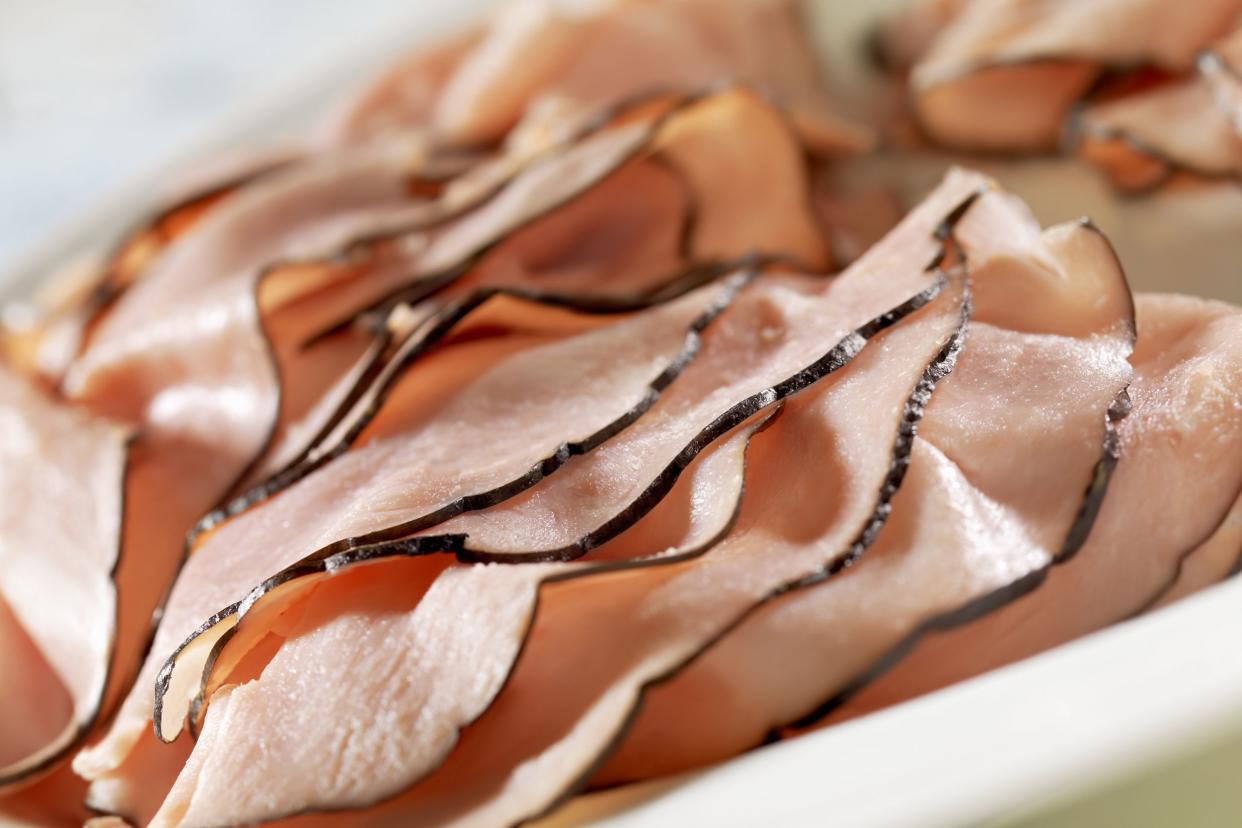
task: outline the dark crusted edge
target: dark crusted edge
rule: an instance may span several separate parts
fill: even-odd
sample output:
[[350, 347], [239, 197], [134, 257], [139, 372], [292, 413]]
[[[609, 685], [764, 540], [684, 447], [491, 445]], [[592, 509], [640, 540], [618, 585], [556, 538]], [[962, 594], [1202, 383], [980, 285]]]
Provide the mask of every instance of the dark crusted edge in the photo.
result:
[[125, 530], [127, 509], [130, 500], [127, 486], [133, 446], [141, 438], [138, 433], [129, 430], [120, 441], [122, 456], [118, 486], [119, 493], [118, 504], [119, 517], [114, 559], [106, 575], [112, 586], [114, 605], [103, 680], [89, 716], [72, 727], [66, 727], [57, 738], [65, 743], [29, 765], [24, 765], [25, 760], [19, 760], [5, 767], [0, 766], [0, 782], [0, 798], [8, 788], [27, 782], [56, 766], [87, 739], [104, 713], [103, 706], [117, 679], [115, 664], [121, 605], [119, 587], [117, 581], [125, 548]]
[[[595, 432], [577, 440], [562, 442], [551, 455], [536, 463], [520, 477], [487, 491], [465, 495], [438, 509], [417, 518], [359, 536], [340, 540], [322, 548], [283, 572], [287, 573], [320, 560], [331, 561], [350, 550], [365, 548], [428, 528], [464, 512], [486, 508], [529, 488], [558, 469], [573, 456], [587, 453], [626, 428], [656, 403], [664, 391], [692, 362], [700, 349], [702, 332], [726, 310], [740, 293], [760, 273], [757, 267], [730, 276], [720, 290], [720, 294], [689, 326], [682, 346], [661, 372], [649, 382], [646, 393], [630, 408]], [[203, 632], [239, 610], [244, 613], [253, 600], [236, 604], [214, 615], [177, 647], [164, 663], [156, 679], [153, 718], [157, 737], [166, 742], [160, 724], [163, 700], [177, 655]], [[427, 552], [457, 552], [463, 547], [464, 535], [446, 535], [404, 542], [408, 546], [427, 547]], [[444, 320], [446, 330], [471, 311], [463, 304], [460, 314], [449, 313]], [[209, 672], [218, 652], [230, 636], [226, 634], [210, 656], [205, 673]], [[503, 291], [489, 291], [480, 303]], [[402, 364], [396, 361], [394, 374], [400, 371]]]

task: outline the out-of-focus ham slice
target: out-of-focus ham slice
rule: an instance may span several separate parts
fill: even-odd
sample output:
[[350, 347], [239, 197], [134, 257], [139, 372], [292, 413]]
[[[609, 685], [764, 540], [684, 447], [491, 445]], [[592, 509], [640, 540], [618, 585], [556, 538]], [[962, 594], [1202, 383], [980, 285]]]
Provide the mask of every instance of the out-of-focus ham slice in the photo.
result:
[[[1138, 303], [1139, 340], [1133, 358], [1135, 377], [1130, 390], [1132, 411], [1120, 425], [1120, 459], [1102, 507], [1087, 542], [1073, 557], [1052, 568], [1040, 588], [973, 624], [930, 636], [903, 663], [868, 687], [836, 714], [838, 718], [852, 716], [912, 697], [1032, 655], [1134, 615], [1152, 604], [1176, 579], [1182, 555], [1208, 541], [1223, 524], [1242, 488], [1242, 365], [1242, 314], [1228, 305], [1181, 297], [1143, 296]], [[1159, 509], [1135, 510], [1136, 499], [1157, 496]]]
[[125, 427], [91, 417], [87, 412], [53, 402], [22, 378], [0, 368], [0, 487], [5, 493], [0, 509], [0, 638], [6, 692], [0, 714], [0, 787], [21, 782], [48, 768], [85, 736], [116, 692], [117, 677], [113, 675], [119, 616], [116, 583], [120, 556], [130, 433]]
[[382, 137], [387, 133], [429, 127], [444, 86], [453, 75], [464, 57], [477, 48], [485, 33], [484, 27], [477, 25], [436, 40], [383, 72], [363, 87], [326, 119], [317, 142], [330, 147], [362, 143]]
[[1217, 105], [1205, 78], [1194, 78], [1089, 107], [1079, 115], [1075, 125], [1078, 136], [1078, 152], [1105, 170], [1119, 187], [1128, 190], [1144, 190], [1164, 183], [1173, 172], [1184, 171], [1206, 177], [1232, 177], [1242, 173], [1242, 139], [1224, 110]]
[[[1190, 13], [1164, 0], [1059, 0], [1050, 3], [1033, 0], [974, 0], [968, 3], [944, 30], [911, 74], [912, 92], [921, 123], [934, 140], [956, 148], [987, 151], [1035, 151], [1055, 148], [1065, 117], [1104, 69], [1152, 64], [1174, 71], [1188, 70], [1198, 52], [1229, 31], [1242, 9], [1238, 0], [1207, 0]], [[1124, 21], [1124, 35], [1118, 36], [1118, 21]]]
[[864, 149], [872, 142], [868, 129], [838, 116], [827, 101], [809, 43], [800, 31], [795, 4], [789, 0], [741, 0], [725, 4], [695, 0], [616, 0], [570, 7], [545, 0], [517, 0], [502, 7], [485, 26], [445, 40], [381, 77], [330, 130], [338, 141], [398, 125], [424, 131], [444, 146], [486, 146], [507, 137], [509, 143], [541, 142], [571, 129], [632, 96], [656, 91], [695, 90], [725, 81], [741, 81], [766, 91], [790, 111], [808, 143], [825, 154]]
[[[893, 517], [866, 558], [839, 576], [769, 603], [680, 675], [655, 689], [614, 759], [602, 768], [596, 781], [614, 782], [699, 766], [750, 748], [844, 691], [880, 663], [900, 657], [928, 620], [1020, 583], [1081, 540], [1082, 516], [1101, 493], [1094, 484], [1106, 443], [1106, 411], [1127, 380], [1133, 313], [1123, 275], [1108, 243], [1091, 227], [1075, 223], [1041, 233], [1029, 214], [997, 204], [989, 194], [958, 226], [968, 261], [975, 250], [977, 304], [966, 347], [955, 370], [930, 403], [915, 442], [907, 482], [893, 502]], [[1095, 307], [1083, 303], [1082, 294], [1110, 299]], [[996, 462], [1001, 446], [1008, 446], [1008, 460]], [[690, 699], [713, 698], [711, 706], [690, 703]]]
[[[404, 788], [442, 762], [456, 738], [456, 727], [477, 717], [501, 687], [531, 623], [540, 584], [558, 577], [575, 577], [587, 569], [607, 569], [619, 562], [643, 560], [647, 566], [698, 554], [728, 530], [740, 502], [746, 453], [752, 435], [769, 421], [766, 412], [699, 456], [689, 467], [673, 492], [628, 533], [595, 551], [593, 563], [520, 566], [472, 565], [399, 558], [369, 566], [351, 568], [327, 579], [295, 614], [296, 622], [283, 621], [272, 631], [284, 640], [275, 656], [255, 676], [234, 675], [222, 696], [230, 716], [201, 735], [198, 749], [151, 825], [176, 825], [246, 821], [282, 816], [294, 810], [364, 806]], [[253, 719], [272, 721], [265, 709], [280, 698], [296, 697], [307, 718], [299, 726], [287, 717], [274, 739], [308, 744], [306, 727], [322, 728], [325, 739], [340, 740], [339, 722], [355, 721], [360, 729], [345, 739], [358, 748], [354, 755], [366, 762], [325, 785], [320, 754], [297, 749], [268, 751], [257, 757], [211, 749], [232, 742], [234, 729], [247, 729]], [[355, 663], [349, 672], [360, 680], [347, 695], [328, 682], [312, 690], [319, 699], [294, 688], [307, 665], [318, 671], [326, 652], [342, 639], [355, 642], [350, 651], [374, 664]], [[281, 773], [289, 783], [274, 797], [271, 791], [221, 800], [215, 786], [251, 776], [267, 762], [297, 763], [300, 773]], [[323, 704], [345, 703], [371, 711], [357, 716], [322, 717], [314, 713]], [[372, 728], [376, 710], [391, 711], [392, 727]], [[477, 625], [480, 639], [461, 635], [460, 624]], [[396, 662], [389, 658], [393, 641], [402, 641]]]
[[72, 774], [68, 766], [61, 766], [49, 775], [0, 799], [0, 823], [9, 828], [69, 828], [82, 825], [89, 819], [90, 814], [83, 804], [84, 783]]
[[72, 361], [79, 354], [92, 327], [126, 288], [147, 271], [160, 252], [190, 230], [211, 210], [240, 188], [287, 163], [286, 157], [274, 155], [246, 161], [239, 166], [231, 166], [227, 173], [198, 188], [188, 188], [127, 233], [100, 262], [89, 262], [86, 274], [77, 265], [64, 274], [68, 279], [55, 278], [36, 300], [39, 318], [36, 324], [26, 326], [22, 331], [0, 330], [0, 350], [12, 352], [15, 338], [24, 339], [22, 364], [27, 372], [35, 374], [52, 384], [58, 383]]

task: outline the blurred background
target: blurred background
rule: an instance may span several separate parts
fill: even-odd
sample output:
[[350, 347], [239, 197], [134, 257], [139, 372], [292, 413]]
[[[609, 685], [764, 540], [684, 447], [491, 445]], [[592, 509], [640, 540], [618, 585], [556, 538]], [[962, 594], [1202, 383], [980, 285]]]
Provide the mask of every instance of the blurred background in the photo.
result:
[[91, 0], [0, 0], [0, 263], [9, 262], [45, 234], [148, 168], [161, 166], [261, 90], [269, 96], [337, 63], [362, 43], [404, 34], [412, 15], [439, 17], [432, 7], [452, 9], [448, 0]]

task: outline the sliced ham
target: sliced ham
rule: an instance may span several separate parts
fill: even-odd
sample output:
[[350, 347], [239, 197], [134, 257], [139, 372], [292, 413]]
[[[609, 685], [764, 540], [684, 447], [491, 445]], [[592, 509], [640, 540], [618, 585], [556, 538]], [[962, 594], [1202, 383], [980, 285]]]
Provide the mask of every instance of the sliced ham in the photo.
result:
[[1199, 57], [1197, 68], [1215, 97], [1217, 105], [1227, 116], [1238, 133], [1242, 135], [1242, 29], [1239, 29]]
[[400, 126], [427, 131], [442, 146], [486, 146], [503, 140], [516, 145], [565, 132], [633, 96], [658, 91], [693, 91], [724, 81], [740, 81], [771, 92], [777, 101], [790, 109], [809, 144], [826, 153], [865, 149], [872, 139], [868, 130], [837, 115], [825, 96], [813, 53], [799, 28], [796, 5], [788, 0], [742, 0], [725, 4], [694, 0], [615, 0], [571, 7], [544, 0], [518, 0], [503, 5], [481, 29], [470, 29], [437, 44], [381, 77], [331, 130], [338, 140]]
[[[1120, 425], [1120, 459], [1102, 507], [1087, 541], [1075, 555], [1054, 566], [1038, 589], [974, 624], [929, 636], [901, 665], [868, 687], [836, 714], [836, 718], [858, 715], [1032, 655], [1127, 618], [1149, 607], [1176, 579], [1183, 553], [1207, 542], [1227, 518], [1242, 487], [1242, 383], [1242, 315], [1231, 306], [1181, 297], [1143, 296], [1138, 305], [1139, 339], [1132, 359], [1136, 373], [1130, 389], [1132, 411]], [[1146, 510], [1134, 508], [1137, 499], [1155, 497], [1160, 507]]]
[[[604, 435], [649, 405], [697, 348], [698, 331], [739, 285], [726, 283], [708, 286], [656, 311], [569, 339], [529, 349], [496, 363], [445, 405], [420, 419], [415, 405], [412, 421], [398, 419], [384, 437], [377, 433], [363, 448], [349, 453], [260, 508], [217, 529], [190, 559], [174, 590], [144, 672], [105, 742], [79, 757], [79, 770], [96, 779], [116, 770], [149, 722], [155, 674], [164, 658], [211, 613], [242, 598], [252, 585], [327, 543], [427, 518], [438, 511], [462, 509], [464, 495], [484, 495], [494, 488], [533, 483], [573, 453], [589, 448], [596, 432]], [[285, 508], [296, 514], [293, 530], [273, 545], [270, 528], [281, 525]], [[544, 363], [564, 351], [564, 371], [549, 373]], [[416, 385], [405, 398], [424, 405], [437, 399], [419, 395]], [[380, 504], [385, 491], [397, 496], [404, 491], [403, 503]], [[343, 496], [356, 498], [358, 510], [340, 509]], [[184, 712], [168, 721], [167, 735], [177, 731]], [[623, 362], [613, 358], [622, 348], [633, 358]], [[471, 453], [481, 462], [461, 465]], [[611, 404], [598, 404], [604, 388]], [[529, 430], [541, 426], [543, 437]]]
[[[654, 689], [624, 743], [595, 779], [608, 783], [699, 766], [750, 748], [847, 692], [879, 666], [901, 658], [929, 621], [1015, 589], [1081, 542], [1111, 461], [1106, 413], [1128, 380], [1133, 311], [1122, 273], [1106, 241], [1086, 224], [1065, 225], [1039, 234], [1031, 218], [1014, 209], [983, 211], [987, 198], [959, 227], [967, 255], [978, 249], [974, 273], [978, 302], [964, 351], [955, 370], [930, 403], [914, 442], [907, 481], [892, 503], [892, 519], [864, 560], [832, 579], [792, 593], [759, 609], [719, 644], [678, 676]], [[1110, 300], [1092, 308], [1082, 303], [1079, 291]], [[987, 250], [992, 238], [1007, 238], [1013, 248]], [[710, 697], [710, 707], [690, 701]]]
[[[963, 198], [983, 181], [965, 174], [953, 177], [911, 220], [853, 269], [818, 291], [814, 282], [762, 283], [751, 287], [725, 315], [719, 331], [708, 330], [704, 351], [647, 415], [600, 449], [571, 463], [549, 486], [572, 493], [597, 492], [599, 501], [589, 509], [578, 509], [578, 520], [561, 523], [520, 553], [521, 557], [573, 558], [589, 549], [595, 529], [603, 529], [647, 487], [659, 484], [661, 469], [675, 467], [686, 446], [702, 446], [730, 426], [729, 417], [750, 416], [755, 406], [769, 405], [800, 387], [800, 372], [831, 369], [840, 348], [847, 359], [864, 340], [850, 333], [887, 312], [886, 304], [928, 289], [928, 277], [908, 261], [913, 256], [930, 260], [934, 251], [930, 228], [953, 206], [952, 197]], [[475, 557], [512, 555], [520, 552], [502, 541], [505, 523], [546, 525], [547, 486], [542, 486], [523, 499], [498, 503], [477, 518], [466, 515], [457, 533], [451, 520], [439, 541], [429, 538], [426, 547]], [[906, 262], [905, 269], [887, 277], [892, 298], [875, 296], [870, 287], [872, 273], [891, 267], [894, 261]], [[400, 536], [388, 530], [355, 538], [346, 549]], [[400, 527], [407, 534], [423, 528], [427, 518], [419, 518]], [[456, 513], [436, 513], [433, 527]], [[460, 534], [485, 535], [461, 545]], [[225, 630], [216, 629], [205, 643], [210, 646]], [[841, 340], [840, 345], [825, 352], [823, 343]], [[628, 457], [643, 458], [638, 465]]]
[[[263, 710], [292, 692], [307, 665], [318, 671], [326, 651], [345, 638], [354, 642], [350, 650], [366, 661], [347, 668], [362, 681], [346, 697], [329, 681], [315, 689], [319, 699], [299, 694], [300, 725], [288, 719], [276, 739], [291, 739], [289, 747], [248, 757], [210, 750], [207, 744], [227, 744], [232, 733], [204, 730], [195, 753], [151, 825], [217, 824], [270, 818], [294, 809], [357, 807], [402, 789], [443, 761], [456, 737], [455, 724], [474, 719], [501, 687], [529, 626], [540, 585], [550, 579], [641, 559], [648, 566], [697, 554], [728, 530], [742, 495], [743, 466], [750, 437], [769, 420], [765, 413], [695, 459], [674, 491], [629, 532], [597, 550], [592, 563], [525, 566], [455, 565], [423, 559], [398, 558], [330, 575], [295, 614], [297, 622], [281, 621], [272, 631], [284, 640], [275, 656], [258, 671], [235, 674], [220, 697], [232, 713], [225, 727], [230, 731], [272, 716]], [[307, 727], [322, 729], [323, 739], [350, 742], [364, 763], [324, 784], [322, 754], [297, 748], [319, 740], [307, 738]], [[290, 784], [273, 797], [271, 791], [220, 799], [216, 785], [235, 786], [268, 762], [297, 763], [300, 773], [282, 775]], [[346, 736], [338, 730], [342, 718], [315, 715], [321, 704], [359, 703], [358, 730]], [[478, 624], [479, 638], [461, 636], [456, 628], [464, 618]], [[376, 709], [391, 711], [391, 728], [371, 727]]]
[[[818, 304], [826, 303], [827, 312], [838, 316], [843, 312], [842, 308], [848, 308], [858, 303], [858, 298], [851, 296], [853, 289], [867, 285], [877, 278], [877, 269], [892, 269], [886, 275], [887, 281], [891, 282], [890, 289], [898, 293], [908, 285], [915, 286], [929, 277], [919, 275], [920, 269], [911, 257], [921, 250], [928, 258], [934, 250], [934, 244], [931, 239], [931, 229], [936, 226], [936, 216], [943, 216], [953, 204], [951, 199], [955, 196], [960, 197], [970, 193], [972, 188], [980, 185], [979, 180], [964, 176], [960, 176], [949, 183], [903, 230], [895, 233], [894, 237], [864, 262], [860, 262], [856, 271], [841, 277], [832, 287], [823, 297], [816, 300], [813, 295], [799, 303], [795, 294], [782, 297], [780, 304], [793, 303], [791, 308], [783, 312], [788, 315], [791, 322], [800, 321], [799, 325], [790, 325], [787, 335], [776, 337], [778, 342], [782, 339], [786, 339], [776, 350], [776, 354], [781, 355], [796, 367], [802, 360], [793, 358], [800, 352], [807, 350], [807, 346], [813, 348], [825, 338], [832, 338], [825, 334], [813, 336], [800, 347], [792, 347], [798, 344], [798, 338], [794, 333], [802, 333], [802, 339], [832, 322], [822, 319], [826, 310], [814, 311]], [[830, 351], [815, 367], [807, 369], [807, 373], [795, 374], [791, 381], [772, 388], [777, 392], [775, 397], [767, 396], [770, 392], [750, 398], [759, 401], [766, 398], [772, 399], [802, 388], [808, 380], [825, 371], [830, 370], [839, 358]], [[709, 331], [709, 335], [703, 362], [697, 362], [691, 368], [691, 372], [703, 365], [704, 376], [719, 375], [720, 367], [713, 368], [713, 361], [709, 355], [712, 351], [713, 342], [720, 342], [721, 354], [728, 353], [728, 347], [737, 333], [732, 334], [726, 329], [721, 329], [717, 339], [712, 338], [713, 332]], [[757, 326], [743, 315], [737, 327], [740, 332], [754, 331]], [[689, 376], [674, 385], [670, 393], [675, 395], [681, 389], [688, 387], [682, 383], [693, 384]], [[649, 416], [657, 416], [661, 406], [668, 405], [670, 411], [675, 410], [676, 403], [663, 400]], [[923, 346], [928, 351], [934, 351], [942, 346], [943, 342], [938, 339], [931, 343], [924, 342]], [[903, 400], [917, 380], [917, 370], [909, 380], [911, 386], [905, 386], [901, 396]], [[727, 401], [734, 392], [713, 395], [721, 399], [713, 405], [718, 406]], [[955, 321], [959, 315], [954, 303], [949, 300], [950, 310], [948, 316]], [[640, 426], [636, 425], [621, 434], [617, 439], [624, 441]], [[558, 477], [547, 480], [547, 485], [552, 486], [554, 491], [560, 481], [568, 478]], [[209, 707], [206, 727], [210, 728], [214, 709]], [[600, 456], [598, 452], [583, 458], [584, 461], [591, 461]], [[620, 488], [619, 492], [632, 499], [635, 495], [626, 493], [626, 489]], [[705, 412], [709, 414], [708, 420], [710, 423], [712, 406], [710, 403]], [[775, 299], [767, 299], [768, 304], [779, 307]], [[742, 306], [733, 309], [729, 314], [740, 313]], [[634, 441], [637, 447], [644, 444], [641, 438]], [[761, 360], [756, 364], [756, 368], [762, 368], [765, 362]], [[846, 312], [864, 315], [857, 310], [851, 310]], [[715, 364], [723, 366], [731, 364], [726, 361]], [[209, 802], [215, 799], [204, 797], [202, 801]], [[804, 306], [800, 313], [796, 308], [799, 304]], [[480, 517], [487, 517], [487, 512], [479, 513]], [[780, 364], [779, 360], [770, 367], [774, 368]], [[916, 240], [921, 236], [923, 240], [921, 244]], [[682, 437], [679, 442], [684, 443], [686, 438]], [[565, 785], [571, 780], [561, 780]], [[808, 379], [796, 379], [803, 375]], [[673, 449], [677, 449], [677, 443], [673, 443]], [[642, 450], [650, 453], [650, 447]], [[639, 490], [630, 488], [630, 493]], [[666, 422], [658, 418], [655, 422]], [[861, 499], [866, 500], [866, 496], [862, 494]], [[758, 377], [763, 377], [765, 373], [760, 373]], [[646, 442], [650, 442], [651, 438], [646, 438]], [[205, 752], [209, 748], [201, 747]], [[895, 317], [886, 324], [891, 324]], [[763, 286], [758, 284], [755, 289]], [[203, 737], [206, 739], [206, 730]], [[848, 337], [843, 343], [848, 342]], [[740, 376], [745, 377], [745, 372]]]
[[[1177, 72], [1190, 68], [1197, 53], [1230, 30], [1242, 7], [1236, 0], [1212, 0], [1196, 5], [1194, 14], [1162, 0], [1060, 0], [1050, 3], [1031, 0], [973, 0], [960, 11], [913, 70], [910, 84], [921, 123], [934, 140], [958, 149], [990, 151], [1045, 151], [1056, 147], [1066, 115], [1104, 70], [1152, 64]], [[1118, 37], [1120, 21], [1124, 21], [1124, 34]]]
[[116, 644], [120, 623], [117, 594], [129, 455], [130, 430], [90, 416], [86, 411], [53, 402], [23, 379], [0, 368], [0, 486], [6, 494], [0, 507], [0, 633], [5, 692], [0, 719], [0, 788], [22, 782], [49, 768], [87, 735], [127, 677], [124, 648]]

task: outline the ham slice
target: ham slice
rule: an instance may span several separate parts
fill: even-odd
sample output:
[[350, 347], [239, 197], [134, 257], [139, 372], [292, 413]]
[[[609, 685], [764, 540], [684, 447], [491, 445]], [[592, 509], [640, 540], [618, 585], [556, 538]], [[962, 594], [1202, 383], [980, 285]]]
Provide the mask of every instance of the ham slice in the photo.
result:
[[101, 262], [91, 262], [85, 274], [77, 266], [66, 273], [67, 279], [54, 279], [50, 287], [41, 292], [38, 323], [21, 331], [0, 330], [0, 348], [12, 355], [20, 348], [20, 362], [28, 373], [36, 374], [51, 384], [58, 383], [74, 358], [80, 353], [93, 326], [127, 288], [147, 271], [161, 252], [189, 231], [210, 211], [242, 187], [287, 163], [287, 159], [274, 156], [249, 160], [243, 165], [230, 167], [228, 174], [201, 187], [188, 188], [123, 236]]
[[[1213, 0], [1197, 5], [1193, 14], [1161, 0], [1059, 0], [1050, 4], [1027, 0], [977, 0], [967, 3], [912, 71], [911, 82], [915, 105], [923, 127], [936, 141], [958, 149], [990, 151], [1037, 151], [1055, 148], [1067, 113], [1106, 68], [1152, 64], [1175, 72], [1188, 70], [1198, 52], [1229, 31], [1242, 9], [1237, 0]], [[1124, 21], [1124, 36], [1117, 36], [1118, 21]]]
[[[570, 492], [598, 491], [598, 506], [579, 510], [581, 521], [561, 524], [553, 534], [546, 533], [519, 557], [573, 558], [590, 548], [594, 520], [607, 527], [612, 516], [632, 504], [645, 487], [659, 484], [661, 468], [674, 468], [686, 446], [703, 446], [731, 424], [728, 418], [745, 417], [800, 387], [799, 371], [827, 371], [839, 358], [847, 359], [862, 342], [849, 332], [886, 312], [884, 300], [870, 292], [870, 274], [897, 258], [932, 257], [931, 231], [937, 219], [951, 208], [953, 196], [966, 197], [982, 180], [963, 174], [954, 177], [919, 213], [855, 268], [832, 283], [826, 294], [814, 289], [814, 284], [757, 285], [747, 291], [739, 305], [726, 314], [720, 333], [708, 332], [706, 350], [650, 412], [605, 448], [570, 464], [564, 486]], [[502, 544], [503, 529], [488, 528], [489, 523], [535, 519], [548, 504], [542, 487], [525, 500], [497, 504], [477, 519], [464, 515], [461, 530], [428, 539], [422, 546], [475, 558], [514, 555], [517, 549], [487, 549], [488, 542]], [[927, 289], [927, 277], [909, 263], [906, 273], [889, 276], [895, 300]], [[343, 550], [400, 536], [388, 530], [354, 538]], [[212, 638], [193, 646], [196, 652], [222, 634], [218, 621], [237, 622], [229, 614], [208, 623]], [[615, 473], [608, 470], [612, 455], [622, 460], [632, 455], [645, 458], [640, 466], [625, 461]], [[461, 533], [488, 531], [487, 540], [460, 542]], [[407, 534], [423, 528], [427, 518], [419, 518], [400, 527]], [[434, 526], [456, 513], [435, 514]], [[842, 343], [825, 354], [823, 341]], [[910, 244], [910, 252], [898, 252], [902, 243]], [[731, 383], [722, 383], [721, 377], [736, 377]]]
[[1215, 97], [1217, 105], [1224, 111], [1238, 133], [1242, 135], [1242, 29], [1236, 31], [1199, 57], [1197, 65], [1200, 74], [1204, 79]]
[[130, 432], [122, 426], [90, 417], [86, 412], [51, 401], [22, 378], [0, 368], [0, 483], [6, 494], [0, 509], [0, 646], [3, 650], [5, 700], [0, 717], [0, 788], [19, 783], [51, 767], [84, 738], [117, 693], [117, 678], [123, 680], [126, 654], [115, 642], [121, 622], [115, 579], [119, 576]]
[[1233, 177], [1242, 172], [1242, 139], [1225, 110], [1218, 106], [1205, 78], [1196, 78], [1188, 81], [1173, 83], [1090, 107], [1081, 114], [1077, 123], [1080, 153], [1104, 169], [1118, 186], [1127, 190], [1145, 190], [1162, 184], [1175, 172], [1184, 171], [1203, 177]]

